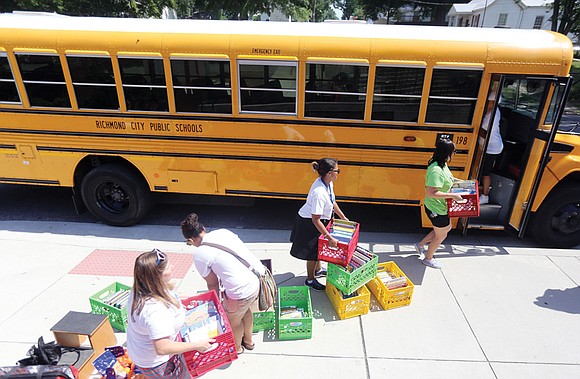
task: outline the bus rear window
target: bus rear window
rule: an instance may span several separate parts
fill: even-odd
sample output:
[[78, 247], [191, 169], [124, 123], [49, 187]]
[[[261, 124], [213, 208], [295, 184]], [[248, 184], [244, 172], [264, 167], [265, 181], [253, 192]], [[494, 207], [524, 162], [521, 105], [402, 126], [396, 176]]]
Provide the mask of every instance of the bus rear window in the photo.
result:
[[482, 74], [482, 70], [472, 70], [443, 68], [437, 68], [433, 70], [426, 117], [426, 122], [437, 123], [470, 125], [472, 121], [474, 111], [477, 100]]
[[376, 69], [374, 90], [372, 120], [393, 121], [417, 122], [421, 101], [425, 72], [425, 68], [385, 67], [379, 66]]
[[59, 56], [46, 54], [41, 55], [25, 54], [16, 54], [16, 58], [30, 104], [32, 106], [70, 108], [70, 101]]
[[368, 76], [368, 66], [333, 64], [322, 64], [308, 63], [306, 69], [306, 84], [305, 117], [312, 117], [342, 119], [352, 119], [363, 120], [364, 116]]
[[142, 111], [155, 111], [168, 112], [168, 103], [163, 62], [162, 58], [118, 58], [127, 110]]
[[7, 56], [0, 55], [0, 102], [15, 103], [21, 103], [20, 99], [15, 82], [10, 66]]
[[172, 59], [171, 66], [176, 112], [211, 113], [232, 114], [231, 86], [231, 81], [229, 61], [206, 60]]
[[108, 57], [89, 57], [67, 56], [67, 61], [69, 68], [78, 105], [82, 109], [98, 109], [119, 110], [119, 105], [111, 59]]

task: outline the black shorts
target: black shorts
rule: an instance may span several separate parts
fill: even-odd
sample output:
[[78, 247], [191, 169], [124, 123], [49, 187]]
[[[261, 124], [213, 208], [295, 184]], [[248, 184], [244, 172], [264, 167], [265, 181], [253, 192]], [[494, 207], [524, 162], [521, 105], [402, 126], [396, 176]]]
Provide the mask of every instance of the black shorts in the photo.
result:
[[441, 228], [446, 227], [450, 225], [450, 219], [448, 215], [438, 215], [431, 211], [425, 206], [424, 208], [427, 215], [433, 225], [433, 226]]
[[500, 154], [485, 154], [482, 169], [481, 176], [490, 176], [496, 161]]

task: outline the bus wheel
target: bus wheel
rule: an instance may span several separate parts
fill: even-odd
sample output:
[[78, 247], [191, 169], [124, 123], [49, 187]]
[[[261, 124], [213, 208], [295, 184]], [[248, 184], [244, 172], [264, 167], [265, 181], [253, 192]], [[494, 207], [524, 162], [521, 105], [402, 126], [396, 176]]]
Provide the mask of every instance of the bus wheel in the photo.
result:
[[578, 246], [580, 243], [580, 190], [577, 186], [566, 186], [551, 195], [542, 205], [534, 216], [532, 228], [534, 237], [538, 243], [544, 246], [567, 248]]
[[150, 192], [144, 180], [138, 175], [129, 169], [118, 165], [108, 164], [97, 167], [89, 172], [82, 181], [81, 190], [84, 203], [91, 213], [107, 224], [115, 226], [131, 226], [140, 221], [148, 212], [150, 208]]

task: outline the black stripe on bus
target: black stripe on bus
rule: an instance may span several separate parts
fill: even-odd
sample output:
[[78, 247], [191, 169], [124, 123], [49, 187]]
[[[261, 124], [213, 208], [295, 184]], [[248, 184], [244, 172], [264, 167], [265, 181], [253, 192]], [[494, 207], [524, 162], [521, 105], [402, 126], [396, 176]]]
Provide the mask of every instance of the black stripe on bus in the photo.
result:
[[[0, 128], [0, 132], [20, 134], [52, 135], [61, 136], [91, 137], [153, 140], [168, 141], [181, 141], [204, 142], [222, 143], [245, 144], [273, 145], [286, 146], [319, 147], [326, 147], [352, 149], [378, 150], [389, 151], [425, 152], [432, 153], [436, 148], [374, 145], [327, 142], [317, 142], [282, 140], [269, 140], [213, 137], [169, 136], [128, 134], [120, 134], [85, 132], [51, 131], [41, 130], [27, 130]], [[468, 150], [462, 150], [458, 149], [455, 153], [462, 154], [468, 154]]]
[[381, 124], [376, 122], [372, 123], [364, 123], [360, 120], [327, 121], [306, 119], [277, 119], [257, 117], [215, 116], [198, 115], [168, 114], [114, 113], [92, 112], [74, 111], [69, 111], [18, 109], [0, 109], [0, 113], [5, 112], [69, 116], [80, 116], [97, 118], [102, 117], [112, 118], [157, 119], [177, 121], [185, 120], [192, 121], [214, 121], [242, 123], [285, 124], [301, 125], [322, 126], [345, 127], [352, 128], [385, 129], [418, 131], [435, 131], [453, 133], [473, 133], [473, 128], [468, 125], [461, 127], [429, 126], [406, 125]]
[[0, 182], [9, 183], [21, 184], [24, 183], [30, 184], [51, 185], [60, 185], [60, 181], [58, 180], [48, 180], [32, 179], [14, 178], [10, 178], [0, 177]]
[[[417, 200], [389, 199], [390, 198], [382, 198], [378, 199], [374, 198], [358, 197], [337, 196], [337, 200], [344, 201], [356, 201], [368, 203], [394, 203], [410, 205], [417, 205], [421, 203]], [[231, 195], [238, 195], [261, 196], [268, 196], [282, 198], [290, 198], [295, 199], [297, 198], [304, 199], [307, 197], [302, 194], [282, 193], [278, 192], [264, 192], [260, 191], [240, 190], [226, 190], [225, 193]]]
[[[76, 148], [54, 147], [46, 146], [37, 146], [37, 150], [42, 151], [65, 152], [70, 152], [94, 154], [123, 155], [136, 155], [179, 158], [200, 158], [215, 159], [236, 160], [259, 161], [297, 163], [311, 163], [311, 159], [254, 156], [227, 155], [211, 154], [177, 153], [163, 152], [137, 151]], [[341, 160], [339, 164], [350, 166], [378, 167], [393, 168], [426, 169], [426, 165], [418, 164], [407, 164], [385, 163], [354, 161], [345, 161]], [[449, 166], [450, 170], [463, 171], [463, 167]]]
[[0, 144], [0, 149], [12, 149], [16, 150], [16, 145], [14, 144]]

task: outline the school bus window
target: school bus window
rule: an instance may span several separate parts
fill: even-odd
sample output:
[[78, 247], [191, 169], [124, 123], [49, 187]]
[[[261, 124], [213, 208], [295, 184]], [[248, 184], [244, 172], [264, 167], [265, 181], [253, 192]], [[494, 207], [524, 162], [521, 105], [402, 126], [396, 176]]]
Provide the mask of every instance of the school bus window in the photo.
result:
[[31, 106], [71, 108], [70, 101], [66, 86], [59, 56], [53, 55], [16, 54], [18, 65]]
[[432, 77], [427, 110], [426, 117], [426, 122], [434, 123], [461, 124], [467, 125], [471, 124], [480, 86], [482, 75], [482, 70], [472, 70], [440, 68], [434, 68]]
[[0, 102], [15, 103], [21, 103], [21, 102], [13, 75], [10, 66], [7, 56], [3, 55], [0, 55]]
[[205, 60], [175, 59], [171, 59], [171, 66], [176, 112], [212, 113], [232, 114], [231, 88], [231, 82], [229, 61]]
[[167, 93], [164, 73], [163, 62], [161, 58], [119, 58], [119, 64], [127, 109], [135, 111], [155, 111], [168, 112], [168, 107]]
[[272, 63], [241, 61], [239, 64], [239, 72], [241, 108], [241, 112], [257, 112], [291, 114], [296, 114], [296, 102], [297, 62], [280, 62]]
[[379, 66], [376, 69], [373, 101], [372, 120], [393, 121], [417, 122], [421, 100], [425, 73], [425, 68], [419, 68], [387, 67]]
[[564, 96], [565, 85], [558, 85], [555, 89], [550, 103], [544, 124], [553, 124], [555, 121], [554, 116], [555, 118], [557, 108], [561, 101], [563, 94]]
[[82, 109], [96, 109], [119, 110], [119, 105], [111, 59], [108, 57], [91, 57], [67, 56], [67, 61], [69, 68], [78, 105]]
[[364, 116], [368, 75], [368, 66], [330, 64], [308, 63], [306, 67], [306, 85], [305, 116], [312, 117], [342, 119], [355, 119], [362, 120]]

